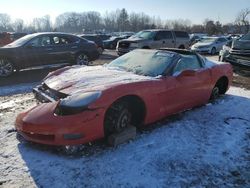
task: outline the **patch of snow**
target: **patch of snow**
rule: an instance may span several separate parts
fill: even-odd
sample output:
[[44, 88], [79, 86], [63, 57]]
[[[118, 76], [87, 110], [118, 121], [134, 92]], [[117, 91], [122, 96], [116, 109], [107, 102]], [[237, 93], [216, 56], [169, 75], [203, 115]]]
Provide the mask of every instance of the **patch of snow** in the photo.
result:
[[14, 95], [15, 94], [24, 93], [31, 92], [34, 87], [40, 83], [38, 82], [34, 82], [36, 83], [31, 83], [21, 84], [9, 86], [4, 86], [0, 87], [0, 96]]
[[[19, 98], [24, 98], [26, 102], [22, 105], [18, 104], [15, 112], [10, 112], [0, 117], [0, 186], [7, 187], [249, 187], [250, 183], [249, 165], [250, 149], [249, 141], [250, 139], [250, 91], [238, 88], [232, 87], [227, 94], [212, 104], [202, 106], [177, 115], [163, 122], [157, 123], [152, 127], [145, 130], [138, 134], [135, 140], [125, 144], [121, 145], [116, 148], [110, 148], [100, 145], [86, 146], [87, 149], [75, 156], [68, 156], [54, 150], [54, 148], [33, 144], [17, 140], [15, 132], [13, 132], [13, 124], [16, 114], [28, 107], [34, 105], [34, 101], [29, 100], [32, 94], [18, 95]], [[9, 96], [8, 101], [14, 100], [18, 96]]]

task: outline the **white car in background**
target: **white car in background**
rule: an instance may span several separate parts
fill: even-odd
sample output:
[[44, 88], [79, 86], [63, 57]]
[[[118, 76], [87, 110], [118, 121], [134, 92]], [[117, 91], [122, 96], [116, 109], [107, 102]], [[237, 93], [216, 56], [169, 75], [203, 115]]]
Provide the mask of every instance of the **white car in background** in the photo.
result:
[[200, 40], [200, 41], [195, 44], [191, 46], [191, 50], [193, 50], [199, 53], [208, 53], [212, 55], [216, 54], [218, 52], [222, 49], [223, 45], [226, 45], [229, 41], [224, 37], [205, 37]]

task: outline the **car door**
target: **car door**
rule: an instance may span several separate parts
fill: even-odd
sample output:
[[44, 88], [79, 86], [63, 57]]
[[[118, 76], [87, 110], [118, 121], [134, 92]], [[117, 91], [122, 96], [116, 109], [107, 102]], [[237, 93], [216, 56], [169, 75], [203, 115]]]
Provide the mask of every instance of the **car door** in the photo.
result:
[[43, 36], [38, 36], [33, 39], [26, 44], [21, 48], [19, 52], [20, 56], [20, 60], [24, 65], [26, 67], [37, 66], [46, 64], [50, 64], [51, 62], [52, 61], [50, 52], [51, 48], [51, 41], [50, 36], [46, 35], [41, 35]]
[[53, 64], [64, 63], [68, 63], [70, 62], [71, 52], [73, 50], [77, 50], [78, 47], [76, 45], [73, 49], [72, 43], [72, 40], [70, 36], [64, 35], [54, 35], [52, 36], [52, 40], [53, 46], [51, 51], [53, 62]]
[[209, 92], [209, 83], [211, 82], [210, 71], [204, 67], [200, 59], [195, 55], [183, 55], [178, 61], [174, 67], [170, 76], [167, 76], [165, 79], [166, 90], [165, 95], [161, 95], [162, 103], [165, 107], [165, 114], [167, 115], [175, 113], [181, 111], [186, 110], [195, 106], [200, 105], [206, 103], [209, 98], [210, 93]]
[[154, 39], [153, 46], [151, 46], [155, 49], [167, 47], [174, 47], [174, 41], [171, 31], [158, 31], [155, 36]]

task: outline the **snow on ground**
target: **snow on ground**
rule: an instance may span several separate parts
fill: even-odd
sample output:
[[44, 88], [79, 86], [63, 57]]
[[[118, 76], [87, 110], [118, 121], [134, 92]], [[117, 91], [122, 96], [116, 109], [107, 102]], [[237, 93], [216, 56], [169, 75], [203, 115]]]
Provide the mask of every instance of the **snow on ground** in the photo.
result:
[[17, 140], [13, 126], [16, 115], [25, 108], [29, 108], [35, 104], [31, 93], [0, 97], [0, 104], [5, 103], [5, 107], [0, 109], [1, 114], [4, 108], [4, 115], [0, 115], [0, 187], [118, 187], [250, 187], [250, 91], [238, 88], [232, 87], [228, 93], [213, 104], [209, 104], [174, 116], [149, 128], [140, 131], [134, 141], [121, 145], [116, 148], [111, 148], [99, 143], [89, 146], [78, 154], [74, 156], [65, 154], [53, 148], [29, 143]]
[[30, 92], [31, 92], [33, 88], [37, 85], [38, 85], [38, 82], [33, 82], [35, 83], [28, 83], [15, 85], [9, 86], [4, 86], [0, 87], [0, 96], [3, 96], [23, 93]]

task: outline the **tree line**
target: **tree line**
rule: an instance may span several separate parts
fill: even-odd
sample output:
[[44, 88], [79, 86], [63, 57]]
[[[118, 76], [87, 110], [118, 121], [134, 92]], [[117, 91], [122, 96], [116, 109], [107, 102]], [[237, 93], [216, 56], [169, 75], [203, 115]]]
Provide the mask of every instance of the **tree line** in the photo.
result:
[[119, 32], [130, 31], [137, 32], [144, 29], [154, 29], [161, 28], [179, 30], [183, 30], [192, 33], [207, 33], [211, 35], [229, 33], [247, 33], [250, 29], [250, 8], [243, 9], [238, 14], [233, 23], [222, 24], [221, 22], [209, 19], [205, 19], [202, 24], [193, 24], [189, 19], [167, 20], [163, 20], [159, 17], [150, 16], [142, 12], [138, 13], [133, 12], [129, 13], [124, 9], [118, 9], [114, 11], [108, 12], [102, 15], [99, 12], [91, 11], [79, 13], [75, 12], [66, 12], [57, 16], [53, 25], [49, 15], [33, 19], [31, 23], [27, 24], [21, 19], [17, 19], [13, 21], [9, 15], [4, 13], [0, 13], [0, 32], [8, 31], [9, 32], [26, 32], [28, 33], [50, 31], [56, 31], [74, 33], [81, 33], [90, 31], [107, 32]]

